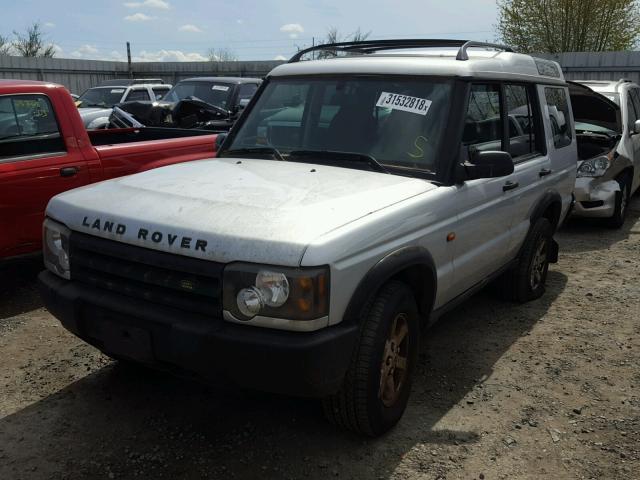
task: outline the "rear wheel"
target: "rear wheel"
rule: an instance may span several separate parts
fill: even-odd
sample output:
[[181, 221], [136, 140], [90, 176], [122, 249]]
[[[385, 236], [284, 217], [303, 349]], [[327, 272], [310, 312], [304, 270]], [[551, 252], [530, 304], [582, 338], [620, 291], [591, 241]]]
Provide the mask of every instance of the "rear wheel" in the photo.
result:
[[503, 294], [507, 299], [522, 303], [539, 298], [544, 294], [553, 240], [553, 229], [548, 219], [540, 217], [533, 225], [526, 239], [516, 266], [503, 277], [501, 283]]
[[373, 301], [363, 321], [359, 339], [342, 387], [339, 392], [322, 400], [326, 417], [337, 426], [362, 434], [373, 436], [380, 435], [390, 429], [399, 421], [405, 410], [409, 397], [413, 370], [418, 353], [419, 323], [418, 309], [412, 292], [407, 285], [399, 281], [391, 281], [382, 288]]
[[611, 228], [620, 228], [624, 225], [629, 201], [629, 181], [627, 175], [621, 175], [616, 180], [620, 186], [620, 191], [616, 193], [615, 208], [613, 216], [608, 219], [608, 223]]

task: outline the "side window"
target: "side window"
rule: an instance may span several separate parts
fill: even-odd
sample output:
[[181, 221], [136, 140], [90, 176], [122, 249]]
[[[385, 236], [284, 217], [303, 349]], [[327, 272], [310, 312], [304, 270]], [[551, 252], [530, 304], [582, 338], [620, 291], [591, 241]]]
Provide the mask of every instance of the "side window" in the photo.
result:
[[566, 89], [557, 87], [545, 87], [546, 110], [551, 125], [555, 148], [561, 148], [570, 145], [572, 141], [572, 129], [570, 123], [570, 112]]
[[468, 146], [470, 154], [475, 151], [502, 150], [503, 126], [500, 105], [500, 86], [487, 84], [472, 84], [471, 89], [463, 136], [463, 144]]
[[150, 97], [146, 89], [142, 90], [131, 90], [127, 96], [128, 97], [124, 100], [127, 101], [149, 101]]
[[632, 133], [634, 129], [635, 122], [638, 118], [637, 108], [633, 105], [637, 103], [637, 97], [633, 99], [636, 89], [629, 89], [627, 95], [627, 119], [628, 131]]
[[7, 158], [65, 152], [66, 150], [52, 107], [48, 98], [42, 95], [0, 96], [0, 161]]
[[505, 92], [507, 111], [509, 126], [509, 139], [508, 150], [514, 159], [531, 155], [539, 151], [536, 141], [536, 134], [538, 126], [538, 121], [534, 113], [533, 102], [530, 88], [523, 85], [505, 85]]
[[247, 105], [257, 90], [259, 85], [255, 84], [241, 84], [239, 88], [237, 101], [238, 105], [243, 106], [243, 107]]

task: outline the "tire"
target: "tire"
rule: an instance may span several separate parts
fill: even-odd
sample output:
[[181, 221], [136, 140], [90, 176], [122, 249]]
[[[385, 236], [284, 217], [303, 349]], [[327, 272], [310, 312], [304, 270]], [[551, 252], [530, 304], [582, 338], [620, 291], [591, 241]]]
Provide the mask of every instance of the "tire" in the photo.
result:
[[549, 264], [549, 254], [552, 248], [553, 234], [553, 227], [547, 218], [539, 218], [533, 225], [526, 238], [516, 266], [504, 276], [501, 283], [505, 297], [510, 300], [523, 303], [540, 298], [544, 293]]
[[[330, 422], [342, 428], [361, 434], [373, 437], [381, 435], [393, 427], [401, 418], [407, 405], [410, 392], [413, 370], [417, 359], [419, 338], [419, 318], [417, 305], [412, 292], [405, 283], [393, 280], [384, 285], [370, 304], [361, 325], [360, 335], [341, 389], [338, 393], [323, 399], [324, 414]], [[395, 340], [401, 339], [393, 352], [391, 335], [395, 333]], [[383, 365], [383, 355], [390, 360]], [[400, 335], [406, 326], [406, 335]], [[397, 359], [404, 356], [404, 361]]]
[[610, 228], [618, 229], [622, 227], [624, 224], [628, 208], [629, 198], [630, 200], [629, 189], [630, 191], [628, 176], [623, 174], [616, 179], [620, 186], [620, 191], [616, 193], [615, 204], [615, 208], [613, 216], [608, 219], [607, 223]]

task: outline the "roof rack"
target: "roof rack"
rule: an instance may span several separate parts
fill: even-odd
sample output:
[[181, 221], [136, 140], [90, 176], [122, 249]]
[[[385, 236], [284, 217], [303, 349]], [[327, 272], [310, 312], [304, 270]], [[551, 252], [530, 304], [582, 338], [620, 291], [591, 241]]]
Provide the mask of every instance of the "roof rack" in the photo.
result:
[[511, 47], [498, 44], [464, 40], [440, 39], [404, 39], [400, 40], [369, 40], [353, 42], [343, 42], [318, 45], [297, 52], [287, 63], [298, 63], [305, 54], [315, 51], [336, 51], [350, 53], [368, 54], [380, 51], [387, 50], [422, 48], [436, 48], [455, 47], [459, 48], [456, 58], [456, 60], [465, 61], [469, 59], [467, 49], [471, 47], [480, 47], [491, 48], [507, 52], [511, 52], [515, 51]]

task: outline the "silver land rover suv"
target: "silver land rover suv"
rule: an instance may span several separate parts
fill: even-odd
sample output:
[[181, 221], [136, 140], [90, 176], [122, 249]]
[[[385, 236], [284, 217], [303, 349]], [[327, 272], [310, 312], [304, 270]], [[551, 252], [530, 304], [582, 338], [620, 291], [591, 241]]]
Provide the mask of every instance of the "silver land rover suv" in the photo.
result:
[[39, 278], [46, 307], [72, 332], [109, 355], [211, 380], [225, 377], [239, 385], [279, 393], [323, 398], [326, 416], [336, 424], [366, 435], [380, 435], [398, 422], [406, 408], [422, 329], [491, 281], [500, 281], [509, 298], [522, 303], [543, 295], [549, 263], [558, 259], [554, 233], [570, 209], [578, 156], [567, 87], [557, 63], [518, 54], [503, 46], [451, 40], [389, 40], [325, 45], [313, 49], [333, 51], [335, 58], [303, 61], [310, 51], [304, 51], [270, 73], [219, 149], [219, 158], [174, 165], [64, 193], [50, 201], [45, 224], [44, 256], [47, 269]]

